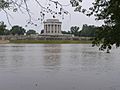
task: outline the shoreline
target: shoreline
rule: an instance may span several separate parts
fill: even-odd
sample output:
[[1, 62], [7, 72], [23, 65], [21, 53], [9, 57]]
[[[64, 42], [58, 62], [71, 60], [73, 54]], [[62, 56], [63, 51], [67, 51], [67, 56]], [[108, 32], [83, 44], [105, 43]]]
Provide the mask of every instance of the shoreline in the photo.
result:
[[0, 44], [9, 44], [11, 42], [8, 40], [0, 40]]
[[88, 40], [12, 40], [8, 43], [21, 44], [92, 44], [92, 41]]

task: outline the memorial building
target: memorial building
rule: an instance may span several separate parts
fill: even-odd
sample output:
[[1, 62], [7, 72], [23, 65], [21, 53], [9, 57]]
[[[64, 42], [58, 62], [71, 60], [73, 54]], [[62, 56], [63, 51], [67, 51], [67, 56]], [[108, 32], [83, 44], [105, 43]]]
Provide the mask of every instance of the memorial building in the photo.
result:
[[46, 19], [48, 20], [44, 21], [44, 33], [42, 34], [47, 35], [62, 35], [61, 30], [61, 28], [62, 22], [61, 22], [57, 19]]

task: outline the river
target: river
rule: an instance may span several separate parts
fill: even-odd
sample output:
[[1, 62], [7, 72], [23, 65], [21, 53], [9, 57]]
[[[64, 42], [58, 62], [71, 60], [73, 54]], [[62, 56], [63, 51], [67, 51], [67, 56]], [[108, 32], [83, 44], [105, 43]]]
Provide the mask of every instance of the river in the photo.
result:
[[120, 90], [120, 49], [115, 49], [115, 48], [109, 53], [99, 51], [97, 47], [93, 47], [89, 44], [0, 44], [0, 90]]

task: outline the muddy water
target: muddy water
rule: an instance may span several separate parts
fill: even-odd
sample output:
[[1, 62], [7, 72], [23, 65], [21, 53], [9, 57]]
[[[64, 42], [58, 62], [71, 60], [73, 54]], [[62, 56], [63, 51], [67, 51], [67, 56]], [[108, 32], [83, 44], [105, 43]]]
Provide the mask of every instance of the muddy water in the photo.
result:
[[90, 47], [92, 46], [88, 44], [58, 44], [51, 45], [53, 44], [4, 44], [6, 45], [2, 44], [0, 46], [0, 90], [120, 90], [120, 49], [113, 49], [111, 53], [109, 54], [102, 52], [98, 51], [98, 48], [94, 47]]

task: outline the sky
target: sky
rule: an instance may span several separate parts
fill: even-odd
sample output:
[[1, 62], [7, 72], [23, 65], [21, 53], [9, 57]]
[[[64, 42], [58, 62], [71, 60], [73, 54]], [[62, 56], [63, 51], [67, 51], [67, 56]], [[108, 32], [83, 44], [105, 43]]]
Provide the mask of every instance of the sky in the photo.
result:
[[[103, 22], [101, 21], [95, 21], [95, 17], [94, 16], [88, 17], [85, 15], [79, 12], [74, 12], [74, 8], [69, 4], [70, 0], [56, 0], [59, 2], [64, 5], [68, 5], [70, 6], [65, 6], [64, 9], [68, 11], [71, 14], [69, 15], [65, 15], [63, 20], [61, 16], [56, 16], [56, 19], [59, 19], [62, 23], [62, 30], [68, 31], [68, 29], [69, 31], [71, 26], [79, 26], [81, 30], [83, 24], [94, 25], [99, 26], [103, 24]], [[40, 17], [39, 13], [41, 10], [41, 9], [37, 4], [36, 2], [32, 0], [28, 0], [28, 3], [27, 1], [31, 14], [32, 14], [32, 18], [34, 21], [38, 26], [31, 25], [27, 25], [27, 24], [28, 18], [28, 14], [26, 13], [21, 13], [20, 11], [16, 12], [8, 11], [9, 15], [10, 14], [9, 18], [10, 20], [10, 24], [11, 22], [12, 26], [17, 25], [24, 27], [26, 30], [33, 29], [37, 31], [38, 32], [40, 32], [43, 28], [43, 23], [39, 21], [37, 21], [37, 18]], [[6, 14], [2, 11], [0, 11], [0, 21], [4, 21], [7, 26], [9, 26], [6, 28], [10, 29], [11, 27], [8, 22], [7, 17], [6, 19]], [[88, 8], [93, 5], [91, 4], [93, 1], [94, 0], [83, 0], [82, 6], [85, 8]], [[46, 7], [47, 7], [50, 2], [48, 1], [50, 0], [39, 0], [42, 5]], [[46, 14], [44, 20], [49, 19], [53, 18], [52, 17], [52, 15], [50, 14]], [[57, 11], [57, 10], [54, 5], [54, 4], [51, 5], [54, 6], [50, 8], [54, 10], [56, 11]], [[26, 25], [28, 26], [26, 28], [25, 25]], [[25, 12], [24, 9], [23, 11]]]

